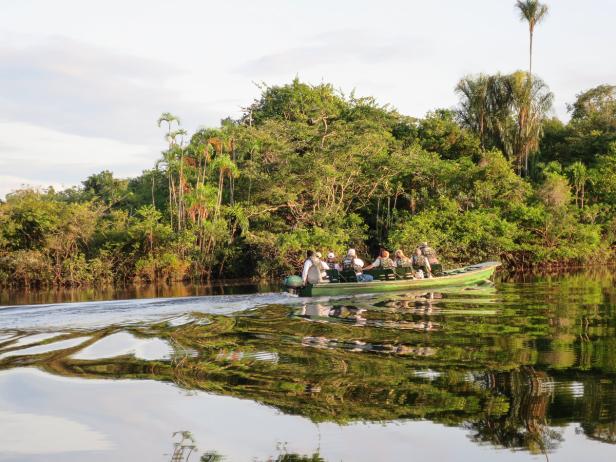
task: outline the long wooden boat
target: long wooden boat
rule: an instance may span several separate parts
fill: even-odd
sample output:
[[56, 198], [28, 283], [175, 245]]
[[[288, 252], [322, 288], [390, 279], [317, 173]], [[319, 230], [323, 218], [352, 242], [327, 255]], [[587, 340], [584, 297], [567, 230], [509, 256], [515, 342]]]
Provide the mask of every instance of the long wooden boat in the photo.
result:
[[331, 282], [306, 285], [298, 289], [298, 294], [305, 297], [316, 296], [330, 296], [397, 291], [416, 290], [445, 287], [471, 285], [489, 279], [493, 274], [496, 268], [500, 266], [500, 262], [483, 262], [483, 263], [446, 271], [440, 276], [429, 278], [419, 279], [376, 280], [369, 282]]

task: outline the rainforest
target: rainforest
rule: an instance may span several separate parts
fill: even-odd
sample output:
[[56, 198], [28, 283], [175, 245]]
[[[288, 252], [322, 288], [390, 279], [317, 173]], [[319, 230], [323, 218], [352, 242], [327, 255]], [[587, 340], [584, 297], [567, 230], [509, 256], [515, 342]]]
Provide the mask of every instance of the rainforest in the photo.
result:
[[260, 85], [261, 95], [236, 119], [223, 119], [218, 127], [203, 128], [189, 134], [182, 126], [180, 117], [164, 112], [157, 121], [167, 145], [156, 164], [135, 178], [116, 178], [110, 170], [91, 174], [79, 187], [15, 190], [0, 203], [0, 285], [7, 287], [81, 286], [136, 282], [141, 283], [228, 278], [274, 278], [298, 271], [307, 248], [339, 254], [352, 245], [365, 257], [375, 256], [379, 248], [412, 250], [419, 242], [428, 241], [448, 267], [495, 258], [514, 269], [604, 264], [614, 257], [616, 238], [616, 86], [604, 85], [582, 90], [570, 104], [567, 122], [555, 118], [552, 106], [553, 95], [545, 82], [524, 70], [510, 74], [468, 75], [453, 88], [460, 100], [456, 107], [431, 111], [422, 118], [406, 116], [372, 98], [343, 93], [330, 84], [311, 85], [296, 79], [285, 85]]

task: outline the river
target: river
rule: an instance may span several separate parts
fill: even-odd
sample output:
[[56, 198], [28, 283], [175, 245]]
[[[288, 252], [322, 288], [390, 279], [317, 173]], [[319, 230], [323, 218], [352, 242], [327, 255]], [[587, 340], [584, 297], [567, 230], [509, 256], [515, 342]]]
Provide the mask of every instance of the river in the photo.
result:
[[100, 301], [96, 298], [122, 298], [122, 293], [71, 294], [72, 303], [48, 303], [63, 298], [59, 295], [5, 296], [4, 300], [32, 304], [0, 306], [0, 461], [368, 461], [435, 460], [512, 461], [539, 460], [561, 461], [616, 460], [616, 280], [609, 270], [551, 276], [497, 277], [496, 283], [458, 289], [335, 298], [307, 298], [242, 285], [210, 291], [197, 289], [147, 292], [146, 298]]

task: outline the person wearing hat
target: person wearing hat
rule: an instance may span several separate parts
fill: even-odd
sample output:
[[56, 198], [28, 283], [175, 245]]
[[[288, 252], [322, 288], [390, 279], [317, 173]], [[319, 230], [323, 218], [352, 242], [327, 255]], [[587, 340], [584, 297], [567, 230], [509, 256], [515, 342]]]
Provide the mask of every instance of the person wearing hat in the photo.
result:
[[326, 262], [329, 268], [329, 269], [336, 270], [340, 271], [342, 268], [340, 264], [336, 261], [336, 257], [334, 253], [335, 252], [328, 252]]
[[357, 257], [355, 249], [352, 248], [348, 250], [347, 254], [342, 263], [343, 270], [354, 271], [356, 275], [358, 282], [369, 282], [373, 280], [373, 275], [363, 274], [364, 261]]

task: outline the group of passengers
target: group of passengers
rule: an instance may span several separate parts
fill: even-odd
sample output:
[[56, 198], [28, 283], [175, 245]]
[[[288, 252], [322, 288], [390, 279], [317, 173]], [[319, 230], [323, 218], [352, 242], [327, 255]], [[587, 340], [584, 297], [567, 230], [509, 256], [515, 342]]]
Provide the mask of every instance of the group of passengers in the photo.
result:
[[391, 258], [387, 250], [383, 249], [373, 263], [366, 266], [363, 260], [357, 257], [356, 249], [349, 248], [345, 256], [340, 263], [334, 253], [330, 251], [323, 261], [321, 253], [308, 250], [306, 259], [303, 266], [302, 277], [303, 283], [315, 284], [328, 281], [327, 271], [331, 270], [344, 271], [353, 271], [358, 282], [369, 282], [374, 279], [372, 275], [363, 272], [372, 269], [380, 269], [385, 270], [399, 268], [407, 268], [413, 272], [413, 277], [419, 279], [432, 277], [432, 266], [439, 263], [436, 252], [425, 242], [416, 248], [414, 255], [407, 257], [401, 249], [395, 250], [395, 259]]

